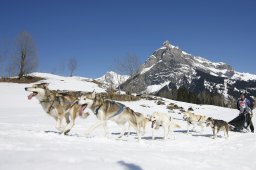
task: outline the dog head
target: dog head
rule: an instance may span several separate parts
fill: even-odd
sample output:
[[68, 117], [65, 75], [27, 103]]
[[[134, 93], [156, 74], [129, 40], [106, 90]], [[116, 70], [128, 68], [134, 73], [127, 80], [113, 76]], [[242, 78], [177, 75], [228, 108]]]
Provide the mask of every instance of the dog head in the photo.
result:
[[88, 108], [90, 109], [92, 106], [96, 97], [96, 93], [94, 92], [90, 93], [92, 94], [84, 94], [78, 98], [78, 105], [80, 105], [80, 109], [79, 113], [80, 117], [84, 112], [85, 109]]
[[184, 112], [183, 115], [183, 119], [186, 121], [188, 121], [190, 117], [191, 113], [192, 112]]
[[159, 119], [159, 115], [158, 112], [154, 112], [150, 117], [150, 120], [151, 122], [156, 121]]
[[152, 123], [152, 126], [150, 127], [154, 128], [155, 127], [155, 123], [159, 120], [159, 113], [158, 112], [154, 112], [150, 117], [149, 121], [153, 122]]
[[145, 118], [145, 120], [146, 118], [149, 122], [151, 117], [150, 115], [146, 115]]
[[208, 127], [210, 127], [208, 126], [213, 127], [214, 121], [215, 120], [211, 117], [208, 117], [206, 120], [206, 126]]
[[34, 97], [37, 97], [39, 100], [45, 98], [46, 92], [48, 89], [48, 85], [50, 84], [46, 83], [41, 83], [39, 84], [35, 84], [31, 87], [27, 87], [26, 86], [25, 91], [32, 92], [32, 93], [28, 95], [28, 99], [30, 100]]

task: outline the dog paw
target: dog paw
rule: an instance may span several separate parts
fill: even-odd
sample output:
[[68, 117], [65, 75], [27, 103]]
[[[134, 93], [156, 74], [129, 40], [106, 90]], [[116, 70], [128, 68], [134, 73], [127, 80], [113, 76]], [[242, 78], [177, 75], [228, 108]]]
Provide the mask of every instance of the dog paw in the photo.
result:
[[69, 130], [68, 130], [64, 132], [63, 131], [64, 135], [66, 135], [71, 131]]
[[65, 132], [64, 131], [64, 128], [62, 128], [56, 127], [57, 130], [61, 133]]

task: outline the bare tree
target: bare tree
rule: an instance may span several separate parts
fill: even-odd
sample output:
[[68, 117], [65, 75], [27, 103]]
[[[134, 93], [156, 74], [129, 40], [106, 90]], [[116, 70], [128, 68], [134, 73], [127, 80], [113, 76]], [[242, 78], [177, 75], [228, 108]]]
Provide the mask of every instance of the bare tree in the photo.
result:
[[71, 58], [68, 63], [68, 68], [70, 72], [70, 77], [72, 77], [73, 76], [73, 72], [76, 70], [77, 66], [77, 62], [76, 58]]
[[19, 78], [21, 78], [25, 75], [32, 72], [33, 71], [37, 68], [38, 64], [38, 59], [36, 46], [31, 35], [27, 32], [21, 32], [18, 36], [16, 40], [16, 46], [17, 50], [12, 62], [11, 63], [12, 66], [10, 66], [8, 67], [14, 69], [15, 67]]

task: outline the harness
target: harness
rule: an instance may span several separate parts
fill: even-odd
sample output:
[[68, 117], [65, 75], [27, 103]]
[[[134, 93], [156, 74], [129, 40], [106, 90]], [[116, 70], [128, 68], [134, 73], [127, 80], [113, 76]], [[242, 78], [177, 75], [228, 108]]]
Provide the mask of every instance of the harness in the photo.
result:
[[104, 105], [102, 104], [97, 108], [96, 109], [94, 113], [97, 117], [98, 113], [99, 109]]
[[[192, 124], [191, 118], [185, 118], [184, 120], [188, 122], [190, 124]], [[198, 122], [201, 120], [203, 116], [202, 117], [201, 115], [197, 121]]]
[[109, 118], [109, 119], [118, 115], [122, 113], [126, 107], [126, 106], [120, 103], [113, 101], [115, 103], [118, 105], [119, 105], [119, 109], [118, 112], [115, 113], [115, 114], [110, 117]]
[[50, 101], [52, 100], [46, 99], [45, 100], [41, 100], [40, 103], [44, 103], [49, 102], [51, 101], [51, 103], [46, 112], [49, 113], [50, 113], [50, 111], [54, 108], [53, 105], [55, 101], [54, 100]]
[[[54, 106], [54, 102], [59, 102], [60, 105], [61, 103], [60, 98], [56, 96], [54, 96], [54, 99], [46, 99], [41, 100], [40, 103], [52, 102], [50, 104], [50, 105], [47, 110], [47, 113], [51, 113], [49, 112], [54, 108], [53, 104]], [[66, 105], [68, 106], [64, 109], [67, 110], [71, 108], [76, 104], [77, 104], [78, 100], [73, 101], [75, 102], [64, 102], [65, 106]], [[58, 98], [60, 99], [58, 101], [56, 100], [55, 99]]]
[[70, 107], [67, 107], [66, 110], [69, 108], [71, 108], [76, 104], [78, 104], [78, 100], [73, 101], [75, 102], [69, 102], [70, 105], [71, 103]]
[[[111, 116], [107, 119], [110, 119], [122, 113], [126, 107], [124, 104], [118, 102], [112, 101], [112, 103], [117, 104], [119, 106], [119, 110]], [[94, 112], [97, 117], [99, 110], [103, 105], [102, 103], [100, 106], [96, 108], [95, 112]]]
[[[63, 99], [57, 94], [53, 94], [53, 98], [52, 96], [51, 98], [49, 93], [50, 92], [46, 91], [46, 96], [48, 96], [49, 98], [46, 97], [46, 98], [38, 102], [43, 103], [45, 103], [50, 102], [50, 106], [48, 108], [46, 112], [49, 113], [50, 113], [51, 110], [54, 109], [54, 103], [57, 102], [58, 102], [59, 106], [60, 105], [62, 101], [63, 105], [67, 105], [64, 109], [65, 111], [71, 108], [76, 104], [78, 103], [78, 100], [76, 100], [72, 102], [63, 102]], [[57, 101], [56, 99], [57, 97]]]
[[198, 122], [201, 120], [202, 116], [200, 116], [200, 119], [199, 117]]

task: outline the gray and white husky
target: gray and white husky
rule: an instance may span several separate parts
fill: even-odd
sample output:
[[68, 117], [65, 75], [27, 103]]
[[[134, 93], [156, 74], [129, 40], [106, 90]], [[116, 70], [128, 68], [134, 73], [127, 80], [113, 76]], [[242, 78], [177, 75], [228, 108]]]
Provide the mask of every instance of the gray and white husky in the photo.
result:
[[110, 100], [105, 100], [100, 96], [96, 96], [95, 92], [90, 93], [92, 94], [82, 95], [79, 99], [78, 103], [81, 107], [81, 110], [85, 111], [83, 112], [91, 111], [95, 114], [98, 120], [98, 121], [87, 130], [85, 135], [87, 136], [95, 129], [100, 126], [103, 126], [105, 131], [105, 135], [108, 135], [107, 122], [109, 120], [113, 121], [123, 128], [121, 132], [119, 138], [123, 137], [124, 134], [126, 129], [126, 123], [129, 123], [136, 131], [138, 136], [138, 140], [142, 139], [141, 138], [140, 129], [140, 118], [138, 118], [137, 114], [131, 109], [120, 103]]
[[212, 128], [213, 134], [213, 139], [215, 139], [216, 138], [219, 131], [224, 131], [224, 134], [227, 139], [229, 137], [228, 133], [230, 128], [233, 128], [233, 126], [228, 124], [226, 121], [222, 120], [214, 119], [210, 117], [206, 120], [207, 127], [208, 126], [210, 126]]

